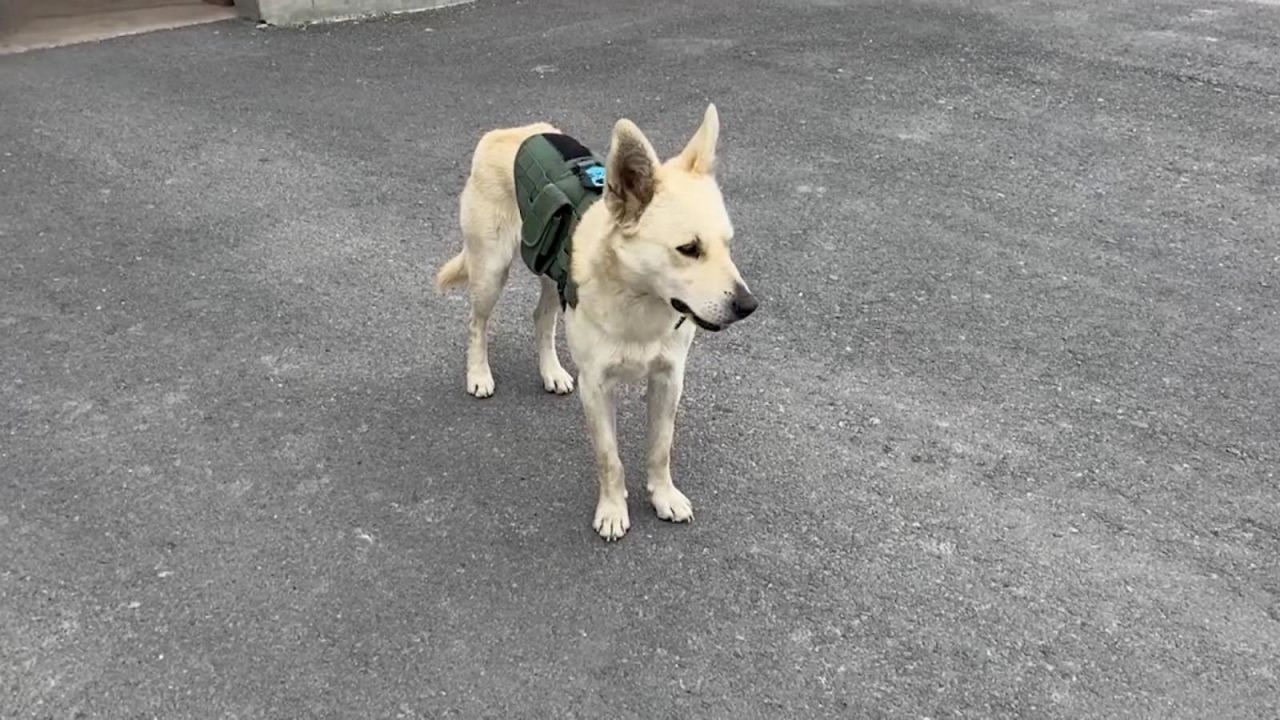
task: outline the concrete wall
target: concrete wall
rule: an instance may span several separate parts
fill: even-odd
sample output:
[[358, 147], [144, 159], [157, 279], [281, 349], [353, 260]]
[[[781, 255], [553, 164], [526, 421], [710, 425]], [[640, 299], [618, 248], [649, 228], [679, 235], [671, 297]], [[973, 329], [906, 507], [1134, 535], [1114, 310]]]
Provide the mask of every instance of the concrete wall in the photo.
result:
[[426, 10], [464, 3], [471, 0], [236, 0], [236, 6], [241, 17], [277, 25], [290, 25], [314, 22], [343, 20], [387, 14]]

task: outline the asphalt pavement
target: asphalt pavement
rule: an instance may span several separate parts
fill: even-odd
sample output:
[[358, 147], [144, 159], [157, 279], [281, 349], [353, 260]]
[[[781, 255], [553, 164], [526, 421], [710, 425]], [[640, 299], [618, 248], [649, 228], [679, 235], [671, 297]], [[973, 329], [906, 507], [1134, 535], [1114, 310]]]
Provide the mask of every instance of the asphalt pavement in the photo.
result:
[[[0, 58], [0, 718], [856, 718], [1277, 718], [1280, 700], [1280, 4], [1259, 1], [799, 2], [482, 2], [416, 16], [305, 29], [260, 29], [238, 21]], [[605, 544], [592, 532], [593, 463], [577, 400], [542, 391], [532, 339], [535, 281], [517, 265], [493, 326], [494, 398], [480, 402], [464, 394], [465, 298], [432, 294], [433, 271], [458, 248], [456, 201], [475, 140], [490, 127], [548, 119], [602, 152], [617, 117], [633, 118], [666, 157], [680, 149], [710, 100], [721, 110], [724, 194], [737, 230], [735, 257], [763, 304], [749, 321], [696, 339], [677, 428], [674, 474], [697, 511], [692, 526], [664, 524], [643, 504], [641, 392], [625, 392], [620, 422], [634, 527], [619, 544]]]

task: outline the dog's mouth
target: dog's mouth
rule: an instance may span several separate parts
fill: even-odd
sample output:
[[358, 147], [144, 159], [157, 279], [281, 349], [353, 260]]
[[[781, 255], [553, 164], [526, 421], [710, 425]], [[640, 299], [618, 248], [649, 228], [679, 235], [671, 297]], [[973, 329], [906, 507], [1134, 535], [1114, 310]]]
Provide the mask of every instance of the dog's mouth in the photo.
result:
[[671, 306], [680, 314], [689, 318], [699, 327], [705, 330], [713, 332], [720, 331], [723, 326], [711, 323], [701, 318], [695, 313], [691, 309], [687, 304], [677, 298], [670, 301]]

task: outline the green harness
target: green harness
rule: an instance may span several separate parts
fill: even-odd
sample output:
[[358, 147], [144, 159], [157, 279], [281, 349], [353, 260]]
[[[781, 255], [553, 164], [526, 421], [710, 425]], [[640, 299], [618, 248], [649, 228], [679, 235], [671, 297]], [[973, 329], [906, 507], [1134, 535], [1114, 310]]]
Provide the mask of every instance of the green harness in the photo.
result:
[[522, 222], [521, 255], [526, 266], [536, 274], [547, 276], [556, 283], [562, 307], [577, 307], [577, 288], [570, 275], [573, 231], [591, 205], [600, 198], [604, 188], [605, 169], [603, 160], [573, 138], [562, 134], [548, 133], [531, 136], [523, 142], [517, 152], [514, 165], [515, 190]]

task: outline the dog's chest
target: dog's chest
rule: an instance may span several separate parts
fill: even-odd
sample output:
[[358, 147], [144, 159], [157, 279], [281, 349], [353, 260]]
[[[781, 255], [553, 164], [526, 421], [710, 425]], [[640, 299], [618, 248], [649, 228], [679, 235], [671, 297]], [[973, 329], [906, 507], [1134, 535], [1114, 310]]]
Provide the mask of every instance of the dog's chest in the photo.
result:
[[651, 348], [634, 346], [624, 347], [610, 356], [611, 361], [607, 372], [616, 379], [625, 382], [637, 382], [647, 377], [650, 371], [659, 361], [662, 355], [656, 348]]
[[682, 338], [674, 335], [657, 341], [642, 343], [625, 342], [613, 343], [606, 355], [606, 374], [616, 380], [628, 383], [640, 382], [654, 372], [666, 370], [683, 366], [688, 346], [681, 342]]
[[604, 332], [598, 323], [587, 321], [571, 308], [566, 317], [567, 338], [575, 363], [581, 368], [589, 367], [615, 381], [631, 383], [647, 378], [653, 372], [682, 368], [695, 332], [690, 322], [680, 327], [674, 327], [674, 321], [664, 318], [661, 323], [642, 314], [635, 314], [615, 322], [616, 332]]

